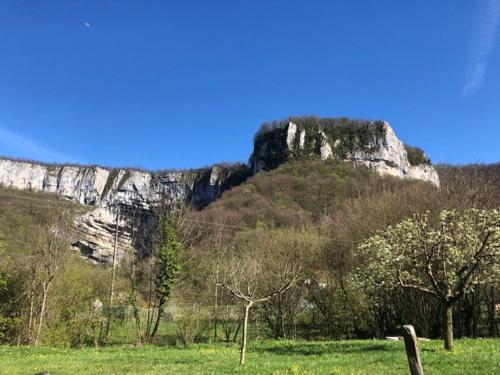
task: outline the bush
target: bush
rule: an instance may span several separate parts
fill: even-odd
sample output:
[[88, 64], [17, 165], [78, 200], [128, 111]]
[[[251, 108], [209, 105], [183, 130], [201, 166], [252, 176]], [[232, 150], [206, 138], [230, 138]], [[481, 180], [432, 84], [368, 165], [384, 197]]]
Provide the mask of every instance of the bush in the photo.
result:
[[418, 147], [414, 147], [406, 144], [404, 146], [407, 152], [409, 161], [412, 166], [423, 165], [430, 165], [431, 161], [426, 155], [422, 149]]
[[177, 341], [186, 346], [196, 343], [208, 342], [209, 333], [208, 331], [209, 325], [207, 319], [200, 311], [201, 307], [197, 302], [183, 307], [181, 316], [177, 321]]
[[[104, 310], [96, 307], [96, 300], [107, 301], [107, 286], [108, 278], [105, 272], [85, 263], [79, 259], [74, 259], [55, 286], [52, 300], [50, 302], [52, 311], [47, 322], [47, 328], [43, 336], [43, 343], [55, 346], [67, 346], [76, 347], [96, 345], [99, 333], [99, 328]], [[117, 308], [117, 313], [122, 313], [121, 309]], [[115, 321], [119, 320], [122, 316], [117, 316]]]

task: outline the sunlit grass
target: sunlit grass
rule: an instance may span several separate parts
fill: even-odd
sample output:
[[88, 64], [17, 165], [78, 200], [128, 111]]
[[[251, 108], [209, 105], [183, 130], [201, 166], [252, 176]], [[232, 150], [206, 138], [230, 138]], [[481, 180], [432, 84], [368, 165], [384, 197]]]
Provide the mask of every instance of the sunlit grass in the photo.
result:
[[[281, 341], [259, 341], [250, 343], [247, 365], [241, 369], [238, 365], [238, 345], [194, 345], [189, 347], [119, 346], [102, 349], [67, 349], [12, 347], [0, 347], [0, 374], [33, 374], [43, 371], [49, 371], [52, 375], [63, 374], [272, 374], [276, 375], [323, 374], [407, 374], [408, 370], [403, 342], [371, 341], [303, 342]], [[441, 340], [421, 343], [422, 356], [426, 374], [500, 374], [500, 340], [458, 340], [456, 352], [450, 353], [444, 352]]]

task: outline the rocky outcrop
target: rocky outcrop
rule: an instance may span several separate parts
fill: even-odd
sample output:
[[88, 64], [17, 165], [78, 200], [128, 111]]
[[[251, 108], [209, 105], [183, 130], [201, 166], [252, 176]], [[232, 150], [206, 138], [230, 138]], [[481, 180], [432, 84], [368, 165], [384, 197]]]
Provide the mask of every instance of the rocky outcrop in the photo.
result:
[[53, 193], [72, 201], [91, 206], [92, 210], [76, 219], [76, 226], [81, 238], [74, 242], [74, 246], [81, 251], [83, 255], [96, 262], [108, 262], [111, 258], [114, 242], [114, 234], [118, 225], [119, 236], [117, 258], [123, 259], [133, 244], [130, 221], [134, 215], [141, 215], [142, 226], [152, 225], [150, 215], [158, 205], [170, 205], [177, 202], [185, 202], [196, 207], [201, 207], [215, 200], [227, 189], [242, 182], [250, 173], [245, 165], [217, 165], [209, 168], [187, 171], [149, 172], [131, 169], [111, 169], [94, 166], [62, 165], [49, 165], [33, 162], [4, 159], [0, 159], [0, 186], [36, 192]]
[[[439, 178], [435, 169], [429, 164], [412, 165], [409, 160], [405, 145], [399, 140], [388, 122], [367, 122], [361, 125], [357, 123], [358, 134], [347, 126], [345, 134], [338, 131], [327, 133], [332, 129], [327, 126], [303, 124], [299, 125], [291, 121], [279, 124], [272, 129], [263, 132], [256, 137], [253, 153], [251, 159], [251, 166], [253, 173], [274, 168], [288, 160], [307, 157], [318, 157], [323, 160], [331, 158], [335, 158], [364, 165], [375, 170], [381, 175], [390, 175], [405, 178], [417, 179], [427, 181], [439, 186]], [[425, 156], [421, 159], [429, 160]]]
[[[111, 262], [116, 232], [120, 233], [117, 240], [117, 257], [119, 262], [129, 254], [132, 248], [138, 249], [138, 239], [141, 233], [149, 234], [155, 225], [153, 214], [159, 206], [171, 206], [182, 201], [199, 208], [215, 200], [226, 190], [239, 184], [252, 174], [272, 169], [289, 160], [307, 157], [317, 157], [323, 159], [335, 158], [365, 165], [384, 175], [424, 180], [439, 186], [439, 178], [433, 167], [425, 163], [414, 166], [410, 163], [405, 145], [399, 140], [387, 122], [364, 122], [338, 119], [301, 118], [299, 122], [289, 121], [276, 123], [256, 135], [250, 168], [244, 165], [217, 165], [199, 170], [150, 172], [134, 169], [113, 169], [96, 166], [62, 165], [49, 165], [41, 163], [0, 158], [0, 185], [7, 187], [38, 192], [52, 193], [90, 207], [89, 211], [75, 220], [78, 236], [73, 246], [92, 262]], [[415, 160], [429, 160], [423, 154]]]

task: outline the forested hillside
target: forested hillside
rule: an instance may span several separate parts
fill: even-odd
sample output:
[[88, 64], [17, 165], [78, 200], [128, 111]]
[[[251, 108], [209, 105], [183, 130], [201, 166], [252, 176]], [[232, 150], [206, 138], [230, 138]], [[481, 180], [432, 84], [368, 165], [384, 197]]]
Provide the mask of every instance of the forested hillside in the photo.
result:
[[[381, 337], [396, 332], [398, 326], [409, 321], [416, 325], [421, 334], [430, 337], [439, 337], [441, 316], [438, 304], [430, 297], [411, 291], [393, 291], [379, 295], [366, 295], [352, 277], [354, 269], [364, 265], [352, 255], [358, 246], [375, 232], [415, 214], [428, 212], [435, 219], [443, 208], [463, 210], [469, 208], [494, 209], [500, 206], [500, 165], [438, 166], [441, 182], [441, 188], [419, 181], [405, 181], [395, 178], [376, 176], [365, 169], [338, 162], [307, 161], [286, 164], [276, 170], [255, 176], [244, 184], [225, 193], [222, 198], [197, 214], [202, 222], [220, 222], [220, 227], [210, 225], [206, 235], [210, 244], [222, 235], [221, 247], [239, 247], [241, 227], [245, 227], [249, 233], [277, 229], [288, 234], [290, 228], [296, 228], [292, 232], [322, 239], [320, 245], [302, 246], [300, 252], [308, 258], [308, 273], [306, 278], [323, 287], [298, 287], [279, 300], [263, 308], [261, 317], [272, 329], [276, 337], [291, 337], [298, 333], [309, 337], [319, 335], [339, 338], [352, 337]], [[457, 331], [460, 336], [492, 335], [498, 332], [498, 323], [492, 310], [499, 297], [495, 285], [482, 286], [465, 298], [458, 308], [460, 312], [457, 316]], [[203, 258], [202, 266], [209, 275], [216, 267], [207, 264], [207, 246], [202, 242], [193, 258]], [[262, 247], [261, 252], [274, 252], [270, 244]], [[298, 303], [303, 297], [308, 301], [306, 309]]]
[[64, 250], [55, 255], [59, 258], [48, 257], [39, 248], [44, 239], [40, 232], [50, 231], [52, 223], [62, 216], [74, 217], [87, 211], [86, 207], [63, 200], [53, 195], [0, 188], [0, 243], [1, 261], [0, 284], [0, 340], [11, 343], [19, 343], [28, 342], [33, 339], [43, 293], [39, 286], [43, 281], [48, 268], [54, 265], [53, 283], [50, 288], [47, 304], [45, 327], [40, 338], [46, 345], [78, 345], [83, 343], [82, 338], [86, 336], [85, 332], [96, 328], [90, 324], [93, 318], [86, 315], [95, 299], [105, 299], [106, 286], [109, 282], [108, 272], [85, 261], [68, 246], [72, 236], [72, 229], [68, 230], [65, 234], [68, 238], [68, 242], [64, 243]]
[[[254, 292], [253, 296], [273, 296], [253, 307], [249, 317], [251, 337], [301, 338], [359, 338], [382, 337], [397, 332], [401, 323], [412, 322], [422, 336], [437, 337], [441, 335], [441, 305], [430, 297], [417, 291], [383, 288], [372, 290], [361, 288], [355, 274], [368, 260], [356, 256], [356, 250], [361, 243], [376, 232], [415, 214], [428, 212], [433, 221], [443, 209], [494, 209], [500, 206], [500, 165], [437, 166], [441, 181], [440, 188], [426, 182], [379, 176], [367, 168], [335, 160], [304, 160], [285, 163], [274, 170], [257, 174], [242, 184], [225, 192], [220, 199], [199, 211], [181, 207], [158, 216], [158, 228], [150, 242], [149, 254], [132, 254], [117, 268], [112, 309], [108, 309], [112, 267], [91, 265], [69, 250], [69, 242], [61, 238], [65, 250], [47, 263], [47, 253], [38, 251], [48, 239], [40, 230], [50, 233], [60, 226], [62, 216], [73, 216], [86, 208], [51, 196], [5, 189], [0, 190], [0, 229], [3, 243], [0, 336], [1, 341], [28, 343], [36, 340], [45, 344], [74, 346], [149, 341], [161, 344], [213, 340], [234, 341], [242, 334], [240, 301], [235, 292], [245, 281]], [[455, 308], [455, 333], [459, 336], [496, 336], [498, 332], [498, 316], [494, 306], [499, 303], [498, 281], [475, 286]], [[43, 283], [48, 275], [51, 282], [43, 308]], [[243, 281], [236, 275], [246, 275]]]

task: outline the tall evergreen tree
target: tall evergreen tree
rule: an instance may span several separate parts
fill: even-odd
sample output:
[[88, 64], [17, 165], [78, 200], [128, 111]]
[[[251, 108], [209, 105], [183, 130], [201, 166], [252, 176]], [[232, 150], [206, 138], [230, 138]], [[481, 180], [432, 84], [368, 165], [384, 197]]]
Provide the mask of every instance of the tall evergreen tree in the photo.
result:
[[170, 297], [178, 275], [180, 270], [179, 253], [182, 248], [182, 244], [179, 238], [178, 230], [172, 220], [168, 218], [162, 223], [162, 245], [159, 250], [157, 262], [158, 263], [155, 284], [155, 292], [158, 303], [158, 311], [155, 325], [151, 334], [151, 338], [155, 336], [158, 330], [160, 322], [164, 314], [167, 302]]

